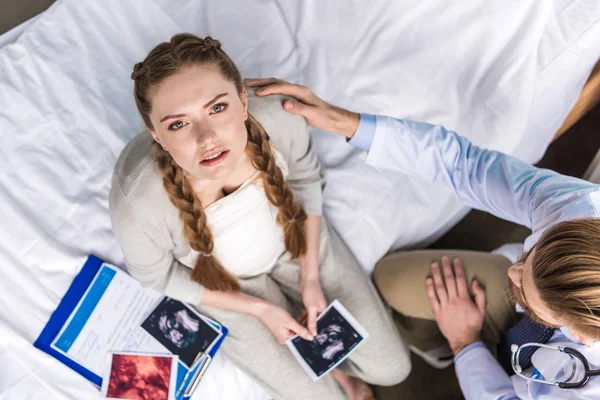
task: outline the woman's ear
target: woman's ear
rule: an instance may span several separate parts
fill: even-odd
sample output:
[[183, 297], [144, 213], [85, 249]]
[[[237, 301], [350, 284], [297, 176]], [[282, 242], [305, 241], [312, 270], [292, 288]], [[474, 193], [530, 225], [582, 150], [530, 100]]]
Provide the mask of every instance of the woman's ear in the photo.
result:
[[146, 128], [150, 133], [155, 141], [160, 145], [166, 150], [166, 147], [163, 145], [155, 131], [151, 130], [150, 128], [146, 127]]

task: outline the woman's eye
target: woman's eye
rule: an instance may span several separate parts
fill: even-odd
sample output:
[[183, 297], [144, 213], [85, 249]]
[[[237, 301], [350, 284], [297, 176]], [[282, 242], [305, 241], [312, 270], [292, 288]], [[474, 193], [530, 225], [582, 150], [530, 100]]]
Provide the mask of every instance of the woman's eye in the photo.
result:
[[169, 125], [168, 129], [171, 130], [177, 130], [181, 128], [186, 125], [181, 121], [177, 121]]
[[226, 104], [222, 103], [218, 104], [216, 104], [212, 109], [213, 113], [219, 113], [225, 110], [227, 106]]

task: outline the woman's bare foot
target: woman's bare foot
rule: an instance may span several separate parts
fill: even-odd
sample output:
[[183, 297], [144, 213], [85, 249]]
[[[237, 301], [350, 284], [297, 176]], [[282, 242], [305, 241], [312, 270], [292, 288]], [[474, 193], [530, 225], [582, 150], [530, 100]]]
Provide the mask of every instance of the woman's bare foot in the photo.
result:
[[370, 387], [366, 383], [359, 379], [348, 375], [340, 371], [334, 369], [331, 373], [333, 378], [337, 381], [346, 393], [349, 400], [375, 400], [374, 395]]

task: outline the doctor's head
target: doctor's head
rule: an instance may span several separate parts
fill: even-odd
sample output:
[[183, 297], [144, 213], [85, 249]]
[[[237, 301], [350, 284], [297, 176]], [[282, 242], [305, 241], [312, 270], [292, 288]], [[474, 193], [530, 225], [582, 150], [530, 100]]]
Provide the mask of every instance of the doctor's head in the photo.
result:
[[186, 33], [173, 36], [170, 41], [157, 44], [142, 62], [136, 64], [131, 77], [134, 81], [134, 97], [137, 108], [147, 129], [154, 139], [154, 150], [158, 168], [163, 178], [163, 184], [171, 202], [179, 211], [184, 227], [184, 235], [191, 248], [199, 253], [191, 278], [212, 290], [235, 291], [240, 289], [239, 282], [221, 265], [213, 254], [214, 242], [199, 195], [205, 191], [225, 192], [225, 188], [247, 173], [249, 163], [259, 172], [265, 193], [270, 203], [278, 209], [277, 222], [283, 229], [286, 248], [295, 259], [305, 252], [306, 245], [303, 228], [306, 215], [295, 199], [289, 186], [275, 160], [267, 133], [248, 111], [248, 98], [239, 69], [222, 48], [220, 42], [210, 37], [201, 38], [191, 34]]
[[514, 301], [523, 307], [528, 315], [542, 324], [553, 327], [566, 326], [575, 337], [587, 344], [594, 340], [600, 340], [600, 219], [588, 218], [561, 222], [546, 230], [534, 247], [509, 269], [511, 284], [510, 294]]

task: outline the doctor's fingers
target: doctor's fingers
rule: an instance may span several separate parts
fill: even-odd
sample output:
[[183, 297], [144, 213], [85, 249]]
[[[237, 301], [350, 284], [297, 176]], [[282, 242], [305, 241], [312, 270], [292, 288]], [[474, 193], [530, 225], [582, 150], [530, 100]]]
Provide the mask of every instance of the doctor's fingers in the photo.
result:
[[294, 98], [308, 105], [322, 105], [326, 103], [318, 97], [306, 86], [291, 83], [275, 78], [271, 78], [267, 79], [249, 79], [245, 80], [245, 85], [249, 87], [259, 87], [256, 91], [256, 95], [263, 96], [274, 94], [286, 95]]
[[438, 262], [431, 263], [431, 268], [433, 280], [435, 291], [439, 300], [439, 302], [442, 307], [448, 303], [448, 294], [446, 290], [446, 287], [444, 283], [441, 275], [440, 266]]
[[259, 87], [268, 85], [279, 82], [280, 80], [276, 78], [272, 77], [270, 78], [250, 78], [244, 79], [244, 85], [247, 87]]
[[450, 260], [447, 256], [443, 256], [441, 260], [442, 267], [443, 271], [446, 288], [448, 294], [448, 298], [451, 299], [455, 298], [457, 295], [457, 290], [456, 283], [452, 266]]
[[459, 297], [468, 297], [469, 295], [468, 289], [467, 287], [466, 278], [464, 274], [464, 271], [461, 260], [457, 258], [454, 258], [453, 263], [455, 279], [456, 281], [457, 293]]
[[440, 304], [437, 296], [435, 292], [433, 280], [432, 278], [427, 278], [426, 281], [426, 292], [429, 299], [429, 301], [436, 317], [437, 318], [438, 313], [440, 310]]

